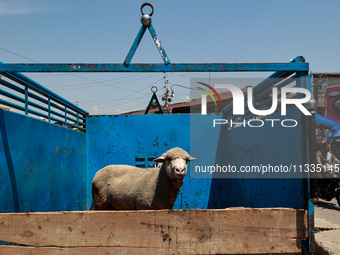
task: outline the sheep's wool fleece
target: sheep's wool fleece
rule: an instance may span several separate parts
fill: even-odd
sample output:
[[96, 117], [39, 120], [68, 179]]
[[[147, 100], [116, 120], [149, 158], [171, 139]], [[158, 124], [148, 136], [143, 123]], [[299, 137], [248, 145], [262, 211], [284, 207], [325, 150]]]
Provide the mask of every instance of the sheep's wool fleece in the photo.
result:
[[185, 151], [178, 147], [168, 150], [161, 157], [166, 160], [161, 168], [153, 168], [143, 169], [127, 165], [110, 165], [103, 168], [96, 173], [92, 183], [93, 207], [96, 210], [149, 210], [172, 209], [178, 194], [178, 190], [183, 184], [183, 179], [169, 179], [168, 173], [172, 168], [171, 161], [175, 159], [181, 158], [185, 160], [190, 160], [190, 155]]
[[187, 152], [182, 149], [178, 147], [176, 147], [164, 153], [161, 157], [168, 158], [176, 159], [177, 158], [189, 159], [190, 157], [190, 156]]

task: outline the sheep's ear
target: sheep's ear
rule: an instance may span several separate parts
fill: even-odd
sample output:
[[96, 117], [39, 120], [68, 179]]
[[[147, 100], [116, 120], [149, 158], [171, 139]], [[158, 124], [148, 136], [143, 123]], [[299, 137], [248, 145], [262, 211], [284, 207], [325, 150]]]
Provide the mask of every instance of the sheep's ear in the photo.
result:
[[196, 158], [192, 157], [191, 157], [187, 160], [190, 161], [196, 160]]
[[164, 157], [159, 157], [153, 160], [154, 161], [158, 163], [163, 163], [165, 159]]

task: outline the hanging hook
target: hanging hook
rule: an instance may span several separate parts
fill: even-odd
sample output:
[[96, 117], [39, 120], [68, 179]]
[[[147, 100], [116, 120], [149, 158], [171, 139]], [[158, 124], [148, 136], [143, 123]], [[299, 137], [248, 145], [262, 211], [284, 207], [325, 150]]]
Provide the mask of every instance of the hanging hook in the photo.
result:
[[154, 94], [155, 93], [158, 91], [158, 88], [155, 86], [152, 86], [151, 90]]
[[[147, 27], [151, 25], [152, 20], [151, 17], [153, 14], [154, 10], [153, 6], [149, 3], [145, 2], [147, 3], [142, 4], [141, 9], [142, 16], [141, 19], [142, 24]], [[146, 14], [143, 12], [143, 8], [146, 6], [148, 6], [152, 8], [151, 12], [150, 14]]]
[[[157, 35], [156, 32], [151, 23], [152, 22], [151, 17], [153, 14], [154, 10], [153, 6], [149, 3], [143, 3], [141, 7], [141, 11], [142, 15], [141, 20], [142, 25], [141, 28], [138, 33], [136, 38], [132, 45], [128, 54], [124, 61], [124, 66], [129, 66], [132, 58], [136, 51], [140, 42], [142, 39], [146, 30], [148, 29], [159, 52], [163, 60], [165, 65], [171, 64], [170, 63], [170, 61], [162, 45], [160, 40]], [[151, 7], [151, 11], [148, 15], [143, 12], [143, 7], [147, 6]]]
[[[153, 15], [154, 9], [153, 5], [147, 2], [146, 2], [144, 3], [143, 3], [141, 7], [141, 11], [142, 15], [149, 15], [151, 17]], [[150, 14], [146, 14], [143, 12], [143, 8], [146, 6], [148, 6], [152, 8], [152, 10]]]

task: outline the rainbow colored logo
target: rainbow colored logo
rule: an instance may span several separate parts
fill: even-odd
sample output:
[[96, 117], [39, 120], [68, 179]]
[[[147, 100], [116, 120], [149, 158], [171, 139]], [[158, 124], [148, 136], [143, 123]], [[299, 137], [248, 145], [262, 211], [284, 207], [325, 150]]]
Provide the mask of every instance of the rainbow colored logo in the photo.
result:
[[[216, 90], [211, 86], [202, 82], [196, 82], [198, 83], [205, 86], [210, 89], [210, 90], [214, 92], [214, 93], [217, 97], [219, 100], [221, 106], [222, 108], [222, 102], [220, 97]], [[200, 87], [196, 87], [199, 89], [205, 92], [211, 97], [215, 104], [216, 107], [217, 105], [216, 101], [214, 97], [211, 93], [211, 92], [206, 89]]]

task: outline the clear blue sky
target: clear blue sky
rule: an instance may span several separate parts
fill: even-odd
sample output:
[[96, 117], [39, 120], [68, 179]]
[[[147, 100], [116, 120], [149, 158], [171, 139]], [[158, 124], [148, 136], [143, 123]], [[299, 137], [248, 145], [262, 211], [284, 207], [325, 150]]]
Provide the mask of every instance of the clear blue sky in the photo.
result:
[[[195, 62], [286, 62], [299, 55], [303, 55], [309, 63], [311, 72], [340, 72], [340, 1], [292, 0], [279, 1], [273, 0], [204, 1], [198, 0], [175, 0], [171, 1], [150, 1], [154, 6], [153, 25], [172, 63]], [[70, 1], [61, 0], [55, 1], [31, 0], [0, 0], [0, 61], [7, 63], [31, 63], [35, 62], [46, 63], [122, 63], [126, 56], [140, 28], [140, 6], [144, 1], [135, 0], [121, 1], [106, 0], [90, 1], [86, 0]], [[151, 97], [150, 86], [158, 85], [160, 97], [164, 81], [162, 73], [138, 74], [134, 73], [124, 74], [110, 73], [88, 74], [79, 73], [75, 74], [25, 74], [50, 89], [93, 114], [116, 114], [126, 111], [145, 109]], [[136, 63], [161, 63], [162, 60], [148, 32], [147, 31], [132, 61]], [[177, 84], [189, 86], [191, 77], [209, 77], [207, 73], [172, 73], [168, 76], [170, 85]], [[264, 73], [237, 74], [229, 73], [211, 73], [211, 77], [267, 77]], [[185, 101], [190, 90], [175, 86], [175, 102]]]

